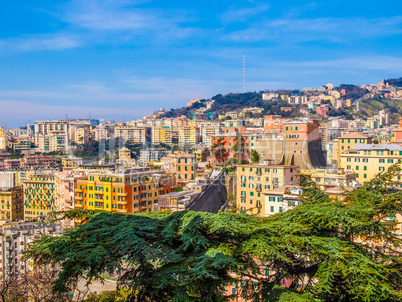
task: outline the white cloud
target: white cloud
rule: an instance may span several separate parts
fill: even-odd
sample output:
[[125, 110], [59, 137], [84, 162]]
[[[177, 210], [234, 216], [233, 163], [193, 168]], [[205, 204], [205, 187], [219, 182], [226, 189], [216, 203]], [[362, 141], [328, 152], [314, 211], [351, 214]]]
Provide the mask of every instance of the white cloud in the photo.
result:
[[258, 4], [253, 7], [243, 8], [235, 8], [233, 7], [228, 10], [222, 14], [221, 18], [222, 22], [226, 23], [237, 22], [244, 22], [248, 20], [250, 18], [257, 15], [267, 11], [268, 10], [270, 6], [269, 5], [264, 3], [265, 4]]
[[227, 34], [224, 39], [247, 42], [264, 41], [282, 41], [288, 44], [296, 42], [301, 42], [323, 40], [341, 43], [356, 42], [356, 39], [362, 39], [388, 36], [398, 34], [402, 34], [402, 16], [395, 16], [397, 17], [370, 19], [364, 18], [309, 18], [311, 19], [284, 18], [274, 19], [256, 23], [248, 28]]
[[60, 50], [74, 48], [81, 46], [81, 41], [77, 36], [65, 34], [44, 34], [42, 35], [33, 35], [16, 38], [11, 38], [6, 40], [0, 41], [0, 50], [3, 49], [18, 51], [27, 51], [50, 50]]

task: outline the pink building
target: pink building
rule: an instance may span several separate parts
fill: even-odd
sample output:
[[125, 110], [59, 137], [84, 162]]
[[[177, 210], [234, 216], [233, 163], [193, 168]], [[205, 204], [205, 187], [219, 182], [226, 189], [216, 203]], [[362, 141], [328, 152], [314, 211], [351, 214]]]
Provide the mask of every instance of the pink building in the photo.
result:
[[325, 105], [321, 105], [316, 108], [316, 113], [323, 116], [327, 116], [327, 114], [329, 110], [330, 106], [327, 104], [323, 104]]

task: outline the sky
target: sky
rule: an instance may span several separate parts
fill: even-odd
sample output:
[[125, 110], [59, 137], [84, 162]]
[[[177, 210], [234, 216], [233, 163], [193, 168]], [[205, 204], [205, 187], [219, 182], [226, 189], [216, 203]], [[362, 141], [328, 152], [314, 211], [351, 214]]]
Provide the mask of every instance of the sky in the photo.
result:
[[384, 79], [402, 76], [402, 1], [392, 0], [385, 3], [370, 0], [304, 1], [236, 1], [120, 0], [76, 0], [68, 1], [40, 0], [0, 1], [0, 124], [8, 128], [21, 126], [43, 119], [76, 118], [103, 118], [118, 121], [128, 121], [149, 114], [162, 107], [167, 109], [185, 106], [186, 102], [194, 98], [210, 98], [218, 93], [243, 92], [243, 53], [246, 59], [246, 91], [259, 91], [267, 89], [300, 89], [304, 87], [319, 87], [329, 82], [335, 84], [364, 84], [377, 83]]

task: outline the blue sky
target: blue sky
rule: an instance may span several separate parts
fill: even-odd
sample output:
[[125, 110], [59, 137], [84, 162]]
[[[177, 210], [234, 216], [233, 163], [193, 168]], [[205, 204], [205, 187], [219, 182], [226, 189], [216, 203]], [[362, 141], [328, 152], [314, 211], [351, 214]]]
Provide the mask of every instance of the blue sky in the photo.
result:
[[402, 2], [390, 1], [383, 4], [376, 1], [226, 1], [153, 1], [107, 0], [55, 1], [51, 0], [31, 1], [1, 1], [0, 10], [0, 125], [11, 127], [22, 125], [39, 119], [70, 118], [86, 118], [90, 111], [93, 117], [127, 121], [148, 114], [161, 107], [169, 109], [183, 106], [190, 98], [209, 98], [217, 93], [242, 92], [242, 54], [246, 53], [246, 90], [251, 91], [268, 89], [318, 87], [329, 82], [336, 84], [347, 83], [359, 84], [376, 83], [385, 78], [402, 76]]

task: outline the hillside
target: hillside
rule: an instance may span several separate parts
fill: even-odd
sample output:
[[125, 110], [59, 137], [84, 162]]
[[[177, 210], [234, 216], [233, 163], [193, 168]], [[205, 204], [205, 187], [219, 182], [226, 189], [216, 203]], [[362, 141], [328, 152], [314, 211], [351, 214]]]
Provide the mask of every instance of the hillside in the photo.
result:
[[360, 112], [364, 115], [368, 117], [372, 117], [377, 114], [380, 110], [384, 110], [390, 114], [390, 123], [393, 124], [398, 123], [401, 115], [402, 109], [402, 103], [400, 100], [386, 99], [377, 98], [375, 99], [365, 99], [360, 102]]
[[402, 77], [395, 79], [390, 79], [384, 80], [384, 82], [390, 84], [388, 85], [393, 85], [398, 87], [402, 87]]
[[[279, 100], [265, 101], [262, 100], [262, 92], [249, 92], [245, 93], [230, 93], [226, 95], [219, 94], [210, 98], [215, 101], [210, 110], [216, 114], [219, 114], [223, 112], [227, 112], [247, 107], [257, 107], [264, 108], [263, 114], [275, 114], [285, 116], [293, 116], [298, 113], [296, 110], [291, 113], [285, 112], [281, 112], [280, 108], [289, 106], [288, 102]], [[184, 115], [191, 119], [192, 112], [201, 107], [205, 107], [204, 102], [206, 101], [202, 99], [200, 103], [196, 103], [191, 107], [183, 107], [176, 109], [172, 109], [165, 114], [164, 117], [176, 117]], [[284, 94], [290, 94], [291, 91], [280, 91]]]

